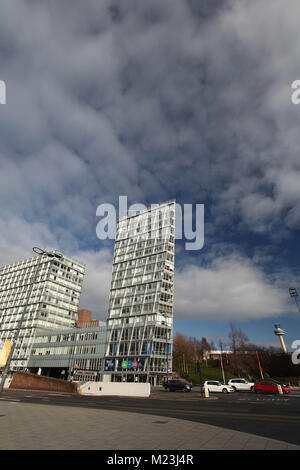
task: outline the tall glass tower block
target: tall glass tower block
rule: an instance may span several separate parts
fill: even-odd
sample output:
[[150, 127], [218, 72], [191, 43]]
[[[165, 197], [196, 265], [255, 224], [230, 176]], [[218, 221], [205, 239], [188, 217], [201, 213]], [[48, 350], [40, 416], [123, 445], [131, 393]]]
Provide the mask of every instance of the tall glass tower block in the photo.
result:
[[109, 306], [109, 312], [107, 321], [108, 337], [104, 371], [107, 380], [117, 381], [161, 383], [162, 379], [172, 373], [173, 317], [174, 257], [175, 239], [175, 199], [121, 219], [118, 223], [115, 245]]
[[[26, 370], [35, 334], [38, 329], [67, 329], [73, 327], [78, 317], [78, 308], [85, 269], [83, 264], [65, 256], [60, 259], [50, 258], [45, 254], [5, 266], [0, 268], [0, 341], [13, 340], [15, 333], [19, 326], [20, 319], [25, 308], [25, 316], [22, 324], [11, 364], [11, 370]], [[62, 254], [53, 250], [53, 254]]]

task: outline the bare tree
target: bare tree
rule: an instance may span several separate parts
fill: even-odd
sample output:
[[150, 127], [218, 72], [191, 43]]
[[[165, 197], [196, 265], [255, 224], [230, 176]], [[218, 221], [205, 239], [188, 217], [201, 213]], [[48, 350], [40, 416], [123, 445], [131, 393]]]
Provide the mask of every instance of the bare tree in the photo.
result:
[[204, 337], [202, 337], [201, 342], [201, 350], [202, 360], [204, 359], [206, 363], [206, 368], [207, 366], [207, 359], [208, 353], [211, 349], [209, 343], [208, 343], [206, 338]]
[[190, 349], [192, 354], [192, 360], [196, 362], [197, 361], [200, 359], [201, 355], [201, 342], [195, 337], [190, 337], [189, 340]]
[[239, 328], [239, 330], [231, 321], [230, 326], [230, 330], [228, 336], [230, 340], [230, 347], [233, 353], [234, 365], [237, 373], [240, 374], [241, 370], [241, 365], [246, 361], [240, 359], [245, 359], [240, 355], [244, 355], [247, 349], [247, 345], [249, 340], [245, 333]]
[[197, 342], [196, 338], [186, 338], [183, 334], [177, 333], [174, 339], [173, 346], [173, 361], [174, 369], [178, 372], [182, 371], [185, 374], [188, 370], [188, 365], [187, 367], [188, 362], [191, 362], [195, 360], [196, 348], [197, 350], [196, 342]]

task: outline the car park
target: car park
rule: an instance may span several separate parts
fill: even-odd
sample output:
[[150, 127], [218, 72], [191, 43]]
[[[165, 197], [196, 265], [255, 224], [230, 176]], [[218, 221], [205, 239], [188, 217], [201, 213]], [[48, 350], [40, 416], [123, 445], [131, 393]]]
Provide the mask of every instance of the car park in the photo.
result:
[[232, 387], [234, 390], [235, 391], [253, 391], [255, 383], [253, 382], [248, 382], [246, 379], [242, 378], [237, 378], [235, 379], [230, 379], [228, 383], [228, 385]]
[[183, 380], [177, 379], [171, 379], [167, 381], [166, 381], [162, 384], [166, 391], [167, 390], [173, 392], [183, 390], [181, 391], [190, 392], [192, 389], [192, 384], [189, 383]]
[[213, 380], [209, 381], [205, 381], [204, 386], [209, 392], [216, 392], [227, 393], [234, 392], [234, 389], [230, 386], [222, 383], [218, 381], [214, 381]]
[[254, 389], [255, 393], [260, 394], [280, 394], [278, 386], [280, 384], [283, 394], [287, 394], [291, 392], [291, 391], [287, 386], [286, 384], [282, 384], [282, 383], [274, 379], [264, 379], [266, 380], [262, 380], [255, 384]]

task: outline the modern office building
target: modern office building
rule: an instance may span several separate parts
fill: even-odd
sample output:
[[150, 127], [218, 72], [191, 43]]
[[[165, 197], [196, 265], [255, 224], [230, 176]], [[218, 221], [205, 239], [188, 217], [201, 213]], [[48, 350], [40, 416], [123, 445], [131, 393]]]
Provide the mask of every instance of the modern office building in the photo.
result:
[[[5, 266], [0, 269], [0, 340], [14, 340], [16, 330], [20, 329], [11, 364], [11, 370], [22, 370], [26, 369], [32, 346], [33, 339], [37, 329], [68, 329], [73, 327], [78, 318], [78, 308], [85, 269], [84, 265], [53, 250], [52, 255], [59, 255], [50, 257], [45, 253], [27, 260]], [[25, 309], [25, 313], [21, 326], [20, 321]]]
[[135, 214], [130, 215], [119, 220], [118, 224], [115, 244], [113, 266], [107, 325], [108, 337], [104, 370], [104, 379], [114, 381], [145, 381], [155, 384], [161, 383], [162, 379], [172, 372], [173, 314], [174, 257], [175, 235], [175, 199]]
[[102, 381], [103, 359], [105, 354], [106, 338], [106, 323], [98, 320], [94, 320], [89, 323], [85, 322], [84, 326], [77, 323], [76, 328], [53, 330], [37, 330], [33, 342], [31, 350], [31, 355], [28, 362], [27, 367], [30, 372], [58, 378], [71, 379], [74, 381]]

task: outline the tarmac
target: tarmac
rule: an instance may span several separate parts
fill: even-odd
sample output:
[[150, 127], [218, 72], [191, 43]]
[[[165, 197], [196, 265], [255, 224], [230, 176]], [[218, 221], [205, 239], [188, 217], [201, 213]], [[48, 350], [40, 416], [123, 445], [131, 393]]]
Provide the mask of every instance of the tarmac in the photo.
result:
[[250, 434], [186, 420], [120, 411], [63, 406], [43, 403], [22, 403], [17, 400], [0, 400], [0, 450], [7, 450], [140, 450], [267, 450], [300, 450], [299, 446]]

